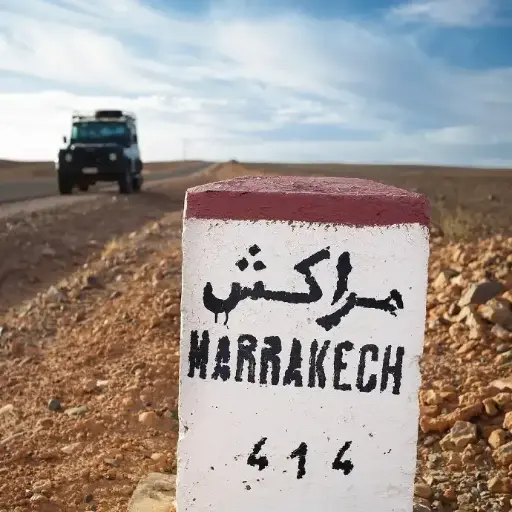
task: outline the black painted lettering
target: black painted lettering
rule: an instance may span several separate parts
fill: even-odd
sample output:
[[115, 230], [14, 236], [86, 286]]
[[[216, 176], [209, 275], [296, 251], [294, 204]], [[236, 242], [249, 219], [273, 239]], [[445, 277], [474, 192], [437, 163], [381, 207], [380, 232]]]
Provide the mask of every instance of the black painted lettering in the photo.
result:
[[275, 385], [279, 384], [281, 363], [279, 355], [282, 349], [282, 344], [280, 338], [276, 336], [264, 337], [264, 343], [267, 347], [262, 347], [261, 352], [260, 379], [260, 384], [267, 384], [267, 379], [270, 364], [272, 366], [271, 373], [271, 384]]
[[289, 385], [293, 382], [295, 383], [295, 387], [303, 387], [303, 380], [301, 372], [302, 358], [302, 347], [300, 341], [296, 339], [293, 339], [292, 346], [290, 354], [290, 359], [289, 364], [284, 376], [283, 381], [283, 385]]
[[390, 366], [391, 352], [392, 348], [390, 345], [386, 347], [382, 369], [381, 392], [382, 392], [387, 388], [389, 375], [392, 375], [394, 379], [394, 383], [392, 393], [396, 395], [400, 394], [403, 364], [403, 358], [405, 351], [404, 347], [400, 346], [396, 347], [396, 357], [394, 366]]
[[188, 377], [194, 377], [195, 369], [199, 370], [199, 377], [206, 380], [207, 370], [207, 366], [209, 354], [209, 346], [210, 340], [208, 330], [203, 331], [201, 341], [199, 344], [199, 338], [197, 329], [196, 330], [191, 331], [191, 341], [188, 359], [189, 359], [189, 368]]
[[339, 390], [346, 391], [350, 391], [352, 388], [351, 384], [347, 383], [340, 383], [341, 377], [341, 372], [347, 369], [347, 363], [343, 361], [344, 351], [347, 352], [353, 350], [354, 346], [350, 341], [346, 341], [336, 345], [335, 349], [334, 360], [334, 389]]
[[219, 339], [217, 352], [215, 360], [216, 364], [212, 375], [212, 379], [216, 380], [220, 377], [222, 381], [226, 381], [230, 378], [231, 372], [229, 365], [230, 357], [230, 341], [227, 336], [225, 336]]
[[252, 451], [247, 460], [247, 464], [251, 466], [257, 466], [259, 471], [261, 471], [266, 468], [269, 464], [268, 458], [263, 455], [259, 455], [260, 452], [267, 439], [265, 436], [260, 441], [255, 444]]
[[246, 362], [248, 367], [248, 372], [247, 381], [251, 383], [255, 383], [255, 374], [256, 360], [254, 355], [257, 345], [257, 340], [253, 335], [245, 334], [238, 337], [238, 342], [237, 365], [235, 379], [237, 382], [241, 382], [244, 368], [244, 362]]
[[306, 443], [302, 442], [301, 443], [298, 448], [293, 451], [290, 455], [290, 458], [298, 458], [298, 466], [297, 479], [302, 479], [306, 472], [306, 459], [308, 448]]
[[364, 383], [364, 375], [366, 367], [366, 357], [367, 353], [371, 353], [371, 360], [375, 363], [378, 359], [378, 353], [379, 351], [377, 346], [372, 344], [368, 344], [361, 347], [360, 352], [360, 358], [357, 375], [356, 386], [360, 392], [368, 393], [372, 391], [376, 388], [377, 384], [377, 374], [371, 374], [365, 385]]
[[308, 387], [315, 387], [316, 377], [318, 377], [318, 387], [325, 388], [326, 381], [325, 372], [323, 365], [327, 351], [330, 345], [330, 340], [325, 341], [317, 357], [318, 347], [318, 343], [315, 339], [311, 345], [310, 354], [310, 362]]
[[347, 441], [344, 445], [339, 451], [335, 459], [332, 464], [332, 469], [339, 470], [343, 471], [344, 475], [347, 475], [351, 473], [354, 467], [352, 461], [348, 459], [343, 461], [343, 458], [352, 445], [352, 441]]

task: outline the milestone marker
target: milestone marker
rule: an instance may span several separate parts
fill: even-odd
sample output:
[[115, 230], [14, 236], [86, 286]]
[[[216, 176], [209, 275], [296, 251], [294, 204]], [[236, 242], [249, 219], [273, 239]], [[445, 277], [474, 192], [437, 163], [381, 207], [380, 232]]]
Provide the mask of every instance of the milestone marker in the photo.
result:
[[257, 512], [316, 511], [387, 512], [412, 510], [418, 420], [419, 358], [423, 349], [428, 257], [428, 204], [423, 196], [365, 180], [341, 178], [270, 177], [258, 176], [222, 181], [188, 189], [184, 211], [180, 386], [177, 497], [178, 512]]

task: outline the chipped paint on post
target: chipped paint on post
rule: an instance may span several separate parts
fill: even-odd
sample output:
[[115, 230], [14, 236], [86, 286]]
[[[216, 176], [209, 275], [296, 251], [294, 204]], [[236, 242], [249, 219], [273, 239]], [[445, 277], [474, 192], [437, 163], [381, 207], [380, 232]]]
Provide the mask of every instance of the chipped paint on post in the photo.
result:
[[[316, 197], [326, 190], [324, 179], [301, 183], [301, 194], [274, 178], [258, 178], [254, 189], [264, 189], [263, 201], [268, 219], [247, 218], [247, 210], [231, 211], [229, 219], [222, 208], [212, 208], [211, 191], [225, 193], [227, 189], [215, 190], [216, 184], [192, 189], [187, 196], [183, 237], [183, 272], [177, 503], [179, 512], [239, 512], [307, 510], [330, 512], [346, 509], [355, 512], [412, 510], [417, 435], [419, 374], [418, 359], [422, 351], [428, 260], [428, 234], [422, 197], [358, 180], [357, 200], [373, 201], [376, 223], [367, 211], [363, 222], [340, 207], [340, 217], [324, 224], [300, 207], [306, 204], [313, 209]], [[289, 219], [290, 207], [280, 214], [283, 193], [293, 211], [293, 195], [308, 194], [312, 197], [300, 197], [294, 219]], [[394, 203], [404, 198], [417, 210], [399, 212]], [[335, 190], [340, 202], [355, 192], [341, 186]], [[251, 179], [231, 185], [231, 192], [251, 187]], [[208, 206], [206, 215], [201, 215], [201, 200]]]

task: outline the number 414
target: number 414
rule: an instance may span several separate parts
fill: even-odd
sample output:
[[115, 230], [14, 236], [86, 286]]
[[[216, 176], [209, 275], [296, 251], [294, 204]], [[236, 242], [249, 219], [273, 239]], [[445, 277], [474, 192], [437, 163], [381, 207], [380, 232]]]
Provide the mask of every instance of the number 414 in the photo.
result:
[[[351, 460], [343, 460], [343, 458], [351, 446], [352, 441], [347, 441], [344, 445], [338, 452], [336, 457], [332, 463], [332, 470], [342, 470], [345, 476], [349, 474], [353, 471], [354, 466]], [[269, 461], [265, 455], [260, 455], [260, 451], [267, 440], [264, 436], [260, 441], [255, 444], [252, 451], [247, 460], [248, 465], [256, 467], [261, 471], [268, 467]], [[297, 479], [303, 478], [306, 473], [306, 460], [308, 451], [308, 447], [306, 443], [302, 442], [296, 449], [292, 451], [288, 458], [296, 458], [298, 461], [298, 466]]]

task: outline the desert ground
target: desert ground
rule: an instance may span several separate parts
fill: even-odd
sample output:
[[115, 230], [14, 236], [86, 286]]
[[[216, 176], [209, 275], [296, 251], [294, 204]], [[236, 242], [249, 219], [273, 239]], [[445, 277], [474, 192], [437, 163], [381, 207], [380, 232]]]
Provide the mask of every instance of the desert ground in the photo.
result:
[[[94, 510], [104, 512], [124, 512], [137, 482], [151, 471], [176, 472], [176, 457], [181, 268], [181, 212], [187, 187], [246, 174], [291, 174], [365, 177], [427, 194], [432, 204], [431, 248], [424, 352], [421, 362], [422, 380], [414, 512], [509, 511], [512, 507], [512, 171], [409, 166], [239, 164], [230, 162], [151, 182], [142, 193], [125, 197], [108, 190], [65, 198], [51, 197], [0, 206], [0, 477], [0, 512]], [[51, 164], [1, 162], [0, 189], [3, 182], [52, 178]], [[152, 171], [158, 173], [184, 167], [182, 163], [156, 163]]]
[[[39, 178], [53, 178], [55, 174], [55, 162], [43, 161], [25, 162], [0, 159], [0, 183], [5, 181], [32, 180]], [[150, 162], [146, 164], [145, 169], [148, 172], [171, 171], [186, 164], [200, 163], [200, 161], [192, 160], [182, 161], [162, 162]]]

